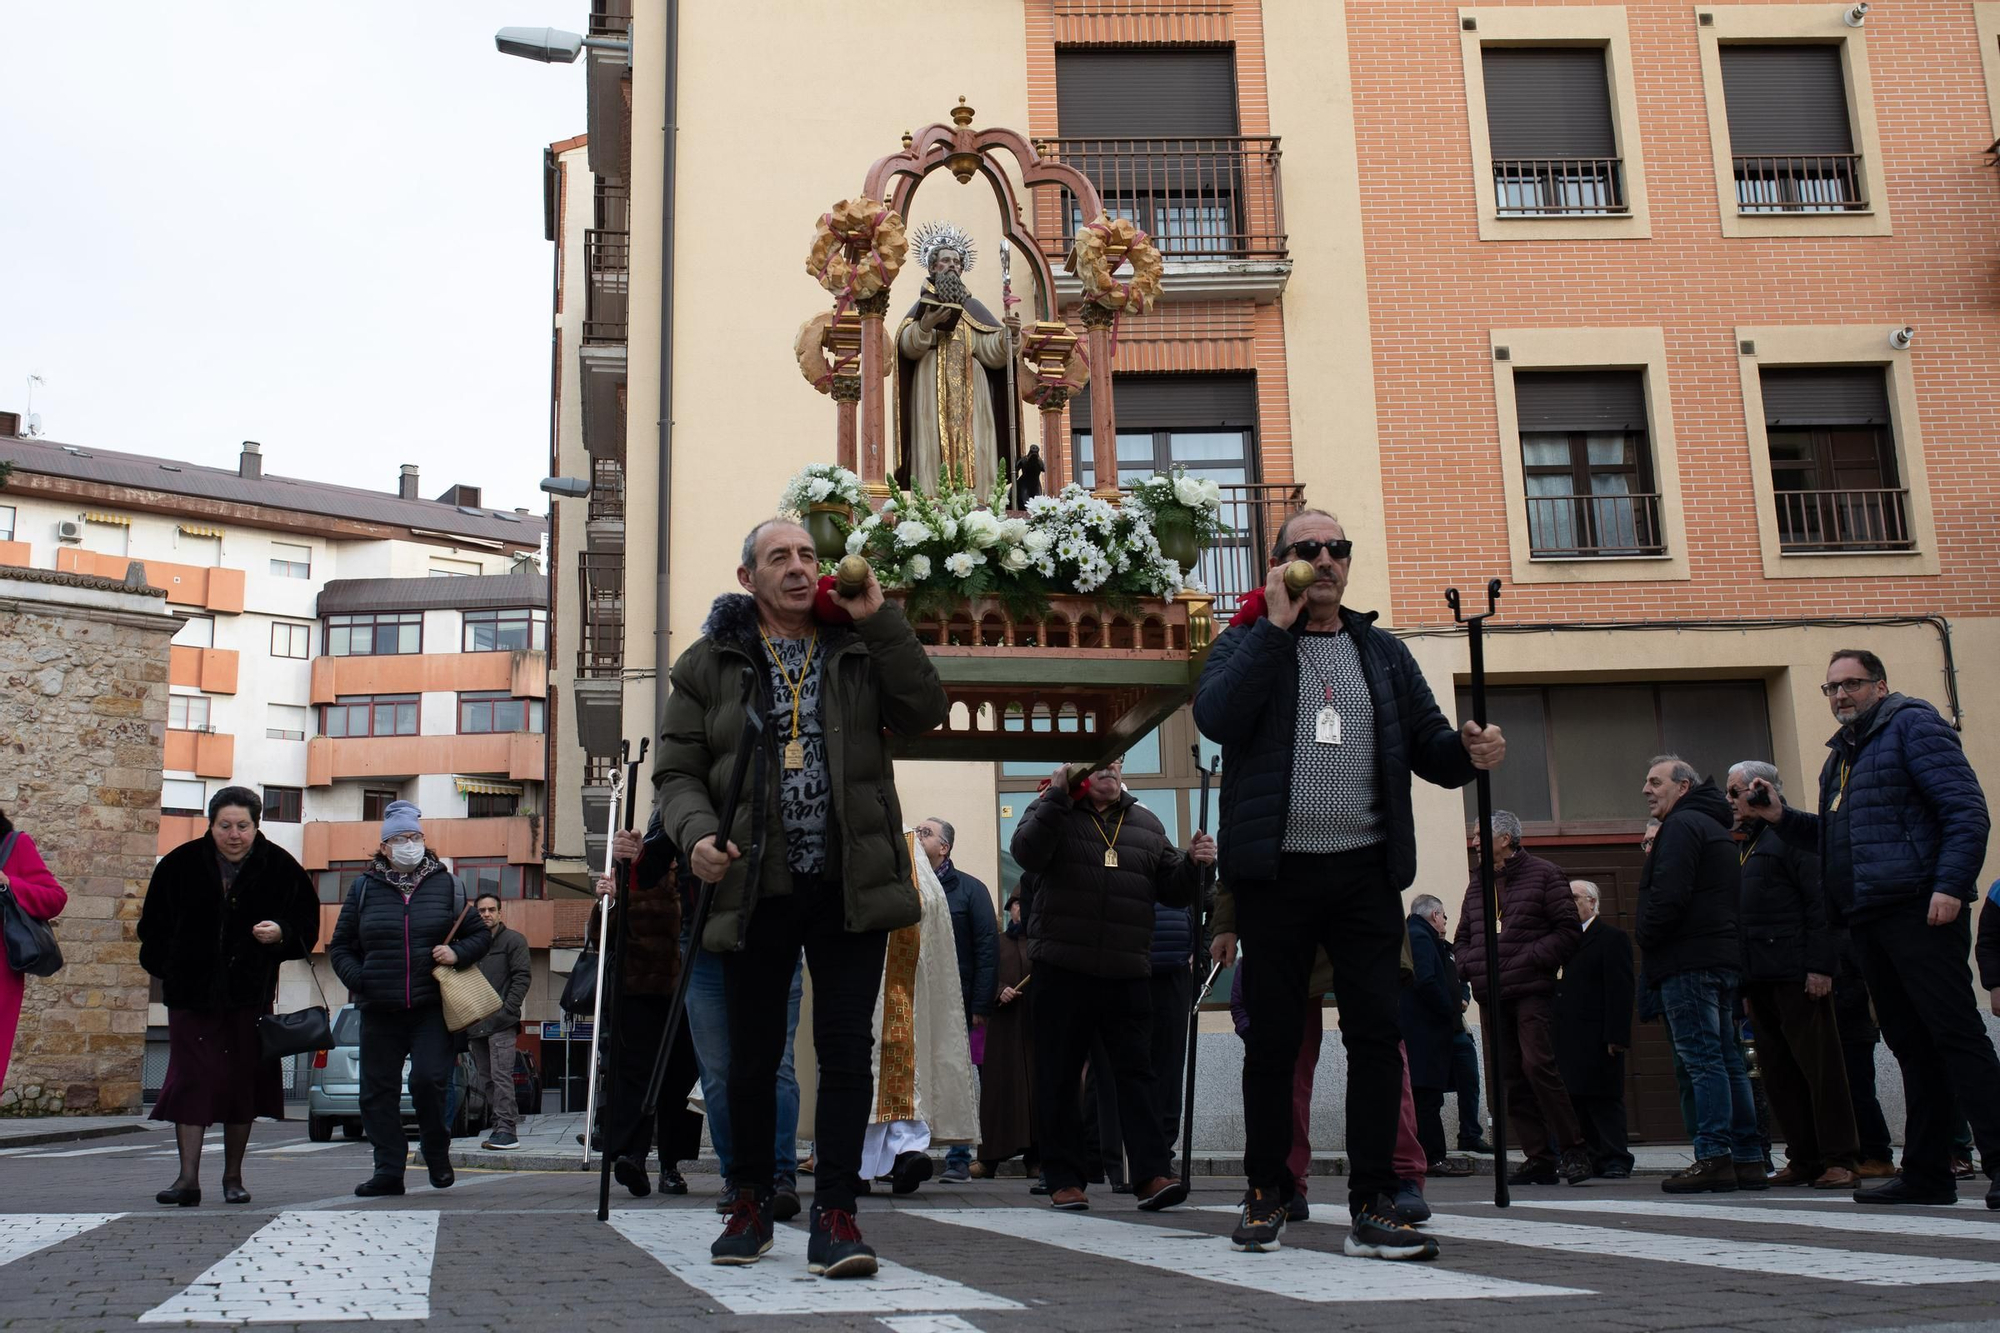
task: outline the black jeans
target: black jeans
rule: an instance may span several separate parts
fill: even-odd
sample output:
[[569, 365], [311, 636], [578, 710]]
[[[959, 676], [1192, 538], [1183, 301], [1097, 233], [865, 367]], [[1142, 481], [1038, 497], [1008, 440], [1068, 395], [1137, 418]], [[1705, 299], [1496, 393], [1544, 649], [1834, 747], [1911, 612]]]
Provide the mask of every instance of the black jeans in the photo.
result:
[[1380, 845], [1334, 855], [1282, 855], [1276, 880], [1236, 884], [1239, 943], [1249, 963], [1242, 976], [1248, 1021], [1242, 1076], [1246, 1136], [1245, 1165], [1249, 1183], [1290, 1200], [1296, 1187], [1285, 1162], [1291, 1149], [1293, 1073], [1303, 1035], [1304, 1004], [1316, 949], [1324, 946], [1333, 965], [1342, 1039], [1347, 1057], [1346, 1143], [1350, 1160], [1349, 1205], [1355, 1211], [1399, 1187], [1392, 1160], [1400, 1116], [1403, 1075], [1398, 1008], [1400, 962], [1406, 920], [1399, 892], [1388, 881], [1385, 851]]
[[1877, 1094], [1875, 1055], [1879, 1035], [1871, 1025], [1863, 1036], [1850, 1039], [1846, 1027], [1841, 1028], [1842, 1052], [1861, 1160], [1874, 1162], [1894, 1160], [1890, 1132]]
[[1156, 973], [1149, 982], [1153, 1019], [1151, 1042], [1151, 1064], [1155, 1077], [1155, 1103], [1165, 1141], [1171, 1151], [1180, 1134], [1189, 1015], [1194, 993], [1194, 978], [1189, 966], [1178, 966], [1163, 974]]
[[736, 1178], [767, 1190], [774, 1176], [777, 1075], [786, 1042], [790, 991], [801, 948], [813, 982], [813, 1032], [818, 1064], [818, 1094], [815, 1129], [816, 1201], [823, 1209], [853, 1211], [858, 1190], [862, 1143], [873, 1095], [871, 1060], [874, 1010], [883, 975], [887, 932], [849, 932], [845, 927], [844, 893], [839, 881], [817, 875], [794, 874], [791, 894], [757, 900], [743, 951], [722, 955], [730, 1044], [729, 1109]]
[[1461, 1031], [1453, 1039], [1451, 1056], [1453, 1089], [1456, 1095], [1461, 1147], [1467, 1141], [1476, 1141], [1483, 1137], [1479, 1116], [1480, 1094], [1480, 1048], [1468, 1032]]
[[1081, 1123], [1079, 1092], [1081, 1075], [1095, 1039], [1101, 1039], [1103, 1059], [1110, 1067], [1093, 1069], [1100, 1087], [1112, 1085], [1132, 1184], [1139, 1187], [1169, 1173], [1171, 1158], [1158, 1115], [1151, 1052], [1152, 1009], [1149, 978], [1102, 978], [1038, 962], [1034, 972], [1035, 1091], [1045, 1179], [1051, 1191], [1084, 1186], [1093, 1170]]
[[1442, 1107], [1445, 1090], [1432, 1088], [1412, 1087], [1417, 1138], [1424, 1150], [1427, 1163], [1436, 1163], [1446, 1158], [1448, 1150], [1446, 1137], [1442, 1122]]
[[671, 1002], [670, 996], [624, 995], [617, 999], [606, 1100], [602, 1113], [603, 1142], [612, 1156], [628, 1156], [643, 1164], [657, 1134], [661, 1169], [698, 1158], [703, 1116], [686, 1107], [687, 1094], [698, 1078], [698, 1067], [684, 1012], [667, 1067], [655, 1116], [640, 1116]]
[[1902, 1177], [1915, 1189], [1949, 1189], [1955, 1185], [1948, 1164], [1958, 1110], [1967, 1114], [1989, 1177], [2000, 1165], [2000, 1063], [1973, 998], [1969, 961], [1972, 908], [1964, 905], [1955, 921], [1940, 927], [1926, 924], [1927, 899], [1889, 915], [1855, 923], [1851, 932], [1884, 1037], [1902, 1068], [1908, 1114]]
[[450, 1141], [445, 1119], [446, 1085], [455, 1064], [451, 1035], [446, 1029], [441, 1005], [430, 1005], [418, 1009], [361, 1010], [359, 1107], [366, 1135], [373, 1148], [375, 1175], [404, 1177], [409, 1143], [400, 1112], [403, 1061], [410, 1060], [409, 1088], [418, 1123], [422, 1154], [427, 1162], [446, 1160]]

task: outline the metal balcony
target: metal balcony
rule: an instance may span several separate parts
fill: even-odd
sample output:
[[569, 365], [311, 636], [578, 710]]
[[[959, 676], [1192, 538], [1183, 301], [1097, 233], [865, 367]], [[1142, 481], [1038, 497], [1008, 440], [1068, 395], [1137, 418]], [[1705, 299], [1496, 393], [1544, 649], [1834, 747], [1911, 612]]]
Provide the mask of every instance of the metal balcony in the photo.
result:
[[1866, 211], [1869, 207], [1860, 176], [1861, 158], [1859, 154], [1736, 155], [1733, 163], [1740, 214], [1828, 213]]
[[[1282, 261], [1288, 257], [1279, 166], [1281, 140], [1274, 135], [1223, 138], [1056, 138], [1040, 141], [1040, 151], [1084, 172], [1096, 185], [1110, 216], [1131, 218], [1146, 231], [1167, 261], [1246, 260]], [[1036, 236], [1045, 254], [1058, 261], [1067, 255], [1077, 229], [1086, 222], [1072, 196], [1063, 191], [1060, 200], [1037, 198]]]
[[1785, 553], [1908, 551], [1916, 547], [1907, 522], [1907, 489], [1879, 488], [1851, 490], [1778, 491], [1776, 495], [1780, 548]]
[[1624, 189], [1621, 158], [1567, 159], [1496, 159], [1493, 164], [1497, 213], [1504, 218], [1624, 216], [1630, 212]]
[[1666, 550], [1660, 520], [1660, 496], [1656, 494], [1619, 494], [1609, 495], [1532, 496], [1526, 500], [1531, 556], [1546, 559], [1582, 559], [1663, 555]]

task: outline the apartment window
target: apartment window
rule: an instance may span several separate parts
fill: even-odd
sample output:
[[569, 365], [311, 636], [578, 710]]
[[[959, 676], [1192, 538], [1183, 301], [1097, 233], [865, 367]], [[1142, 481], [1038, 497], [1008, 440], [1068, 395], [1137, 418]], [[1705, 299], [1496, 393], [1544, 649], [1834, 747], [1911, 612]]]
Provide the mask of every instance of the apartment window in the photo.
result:
[[418, 734], [419, 702], [417, 694], [405, 695], [359, 696], [342, 697], [322, 708], [321, 734], [330, 737], [356, 737], [410, 735]]
[[476, 576], [481, 573], [481, 567], [478, 562], [439, 558], [432, 558], [428, 572], [430, 577], [467, 577]]
[[302, 788], [266, 786], [263, 789], [264, 821], [279, 823], [298, 823], [302, 821]]
[[210, 730], [210, 699], [204, 695], [177, 695], [169, 695], [169, 711], [168, 728], [176, 730]]
[[472, 818], [489, 818], [512, 817], [519, 813], [520, 792], [470, 792], [467, 796], [467, 817]]
[[310, 656], [310, 625], [290, 622], [272, 622], [270, 652], [273, 657], [304, 659]]
[[310, 578], [311, 549], [307, 546], [277, 542], [273, 542], [269, 567], [271, 575], [279, 577], [306, 579]]
[[387, 817], [387, 808], [389, 804], [399, 799], [399, 793], [392, 789], [363, 789], [362, 816], [364, 822], [379, 822]]
[[212, 617], [202, 616], [187, 616], [172, 638], [171, 643], [176, 646], [203, 648], [212, 648], [214, 623]]
[[327, 868], [318, 872], [315, 877], [319, 901], [324, 904], [341, 904], [352, 886], [369, 867], [372, 862], [362, 861], [334, 861], [329, 863]]
[[1883, 369], [1874, 365], [1818, 369], [1763, 369], [1760, 376], [1781, 551], [1788, 553], [1911, 549], [1914, 544], [1909, 524], [1907, 488], [1901, 484]]
[[502, 899], [539, 898], [543, 896], [541, 867], [511, 864], [501, 857], [467, 858], [454, 858], [453, 868], [463, 881], [468, 896], [474, 897], [491, 892]]
[[1664, 550], [1659, 519], [1659, 497], [1653, 484], [1642, 373], [1636, 371], [1515, 373], [1514, 384], [1531, 551], [1534, 557], [1555, 558], [1656, 555]]
[[1628, 211], [1613, 119], [1604, 47], [1490, 47], [1481, 53], [1497, 216], [1505, 218], [1623, 215]]
[[326, 617], [325, 638], [326, 653], [331, 656], [361, 656], [411, 654], [422, 652], [422, 613], [417, 612], [339, 615]]
[[310, 720], [308, 707], [277, 704], [268, 704], [266, 738], [288, 741], [304, 741]]
[[0, 541], [10, 541], [14, 539], [16, 524], [16, 507], [0, 505]]
[[161, 793], [161, 806], [163, 814], [205, 816], [207, 795], [204, 782], [200, 780], [176, 779], [168, 778], [163, 781]]
[[521, 732], [542, 733], [544, 718], [543, 700], [511, 697], [504, 692], [479, 692], [459, 694], [459, 733], [466, 734]]
[[221, 564], [221, 535], [217, 532], [198, 530], [182, 527], [177, 529], [175, 544], [177, 557], [183, 562], [199, 566], [212, 568]]
[[1738, 209], [1745, 214], [1826, 213], [1865, 210], [1869, 207], [1849, 116], [1841, 43], [1723, 45], [1719, 51]]
[[545, 651], [547, 646], [547, 612], [539, 609], [514, 609], [471, 611], [464, 612], [462, 651], [469, 652], [522, 650]]
[[83, 546], [93, 553], [111, 556], [125, 556], [129, 554], [129, 520], [115, 515], [91, 514], [85, 516]]

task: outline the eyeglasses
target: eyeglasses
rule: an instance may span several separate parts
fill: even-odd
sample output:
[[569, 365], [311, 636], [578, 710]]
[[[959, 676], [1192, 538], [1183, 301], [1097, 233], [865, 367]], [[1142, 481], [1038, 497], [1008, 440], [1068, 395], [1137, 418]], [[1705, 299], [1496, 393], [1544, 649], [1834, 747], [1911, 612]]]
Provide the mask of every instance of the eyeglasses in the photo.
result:
[[1819, 687], [1823, 695], [1830, 698], [1840, 694], [1859, 694], [1869, 685], [1880, 682], [1883, 678], [1873, 677], [1860, 677], [1828, 682]]
[[395, 845], [421, 842], [423, 834], [419, 833], [408, 833], [391, 836], [383, 841], [391, 846]]
[[1309, 539], [1303, 539], [1291, 543], [1279, 553], [1281, 557], [1288, 555], [1310, 562], [1316, 561], [1321, 552], [1325, 551], [1335, 560], [1349, 559], [1353, 543], [1348, 538], [1325, 542]]

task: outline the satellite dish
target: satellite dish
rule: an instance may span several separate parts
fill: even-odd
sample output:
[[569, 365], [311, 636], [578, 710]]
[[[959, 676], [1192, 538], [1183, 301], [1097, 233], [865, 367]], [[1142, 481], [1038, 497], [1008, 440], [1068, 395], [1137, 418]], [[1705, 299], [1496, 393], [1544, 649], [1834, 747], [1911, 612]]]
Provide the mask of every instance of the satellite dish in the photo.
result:
[[43, 433], [42, 422], [40, 414], [31, 412], [26, 416], [25, 435], [30, 438], [40, 437]]

